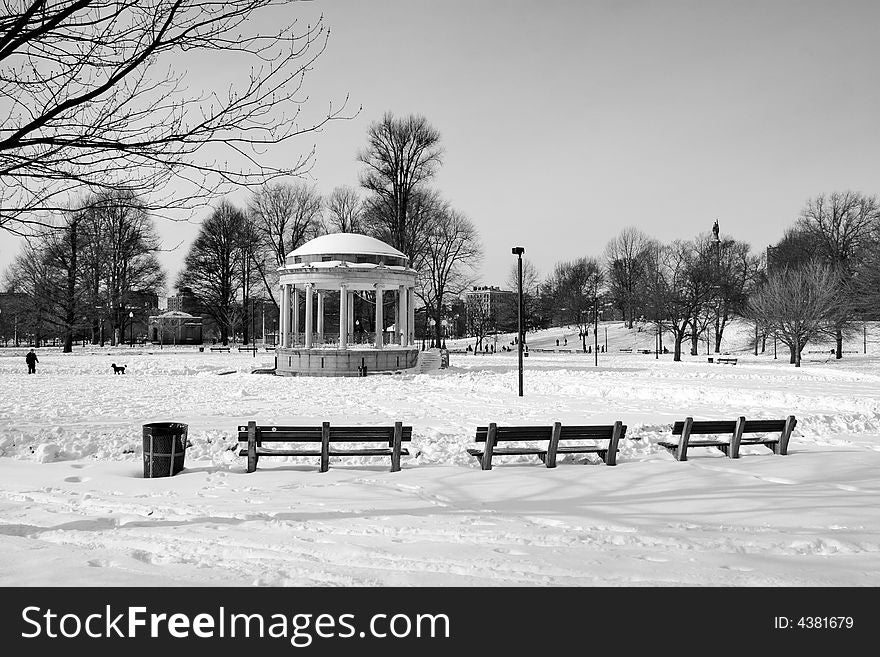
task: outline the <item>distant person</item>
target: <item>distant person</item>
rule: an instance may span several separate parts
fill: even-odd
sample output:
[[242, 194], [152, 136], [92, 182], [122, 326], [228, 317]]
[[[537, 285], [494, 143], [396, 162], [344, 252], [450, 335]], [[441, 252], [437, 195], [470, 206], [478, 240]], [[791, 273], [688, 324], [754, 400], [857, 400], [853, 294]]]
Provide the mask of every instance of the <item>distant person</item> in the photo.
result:
[[36, 354], [32, 348], [25, 357], [28, 368], [28, 374], [35, 374], [36, 370], [35, 367], [37, 362], [39, 362]]
[[567, 337], [564, 337], [564, 345], [567, 346]]
[[558, 348], [559, 344], [559, 339], [556, 339], [556, 345]]

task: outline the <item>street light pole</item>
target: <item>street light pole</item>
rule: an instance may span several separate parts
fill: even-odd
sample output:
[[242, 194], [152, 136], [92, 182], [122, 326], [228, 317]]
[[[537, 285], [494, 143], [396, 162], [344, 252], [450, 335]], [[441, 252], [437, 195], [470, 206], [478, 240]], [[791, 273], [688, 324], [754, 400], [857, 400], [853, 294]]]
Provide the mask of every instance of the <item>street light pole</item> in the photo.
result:
[[594, 297], [594, 352], [595, 366], [598, 366], [598, 297]]
[[255, 324], [255, 299], [252, 298], [251, 325], [251, 338], [253, 350], [253, 356], [255, 359], [256, 353], [256, 347]]
[[519, 383], [518, 396], [523, 397], [523, 341], [524, 337], [523, 332], [523, 292], [522, 255], [524, 252], [524, 247], [513, 247], [512, 254], [517, 255], [518, 259], [518, 358], [518, 385]]
[[133, 348], [133, 311], [129, 311], [130, 329], [130, 347]]

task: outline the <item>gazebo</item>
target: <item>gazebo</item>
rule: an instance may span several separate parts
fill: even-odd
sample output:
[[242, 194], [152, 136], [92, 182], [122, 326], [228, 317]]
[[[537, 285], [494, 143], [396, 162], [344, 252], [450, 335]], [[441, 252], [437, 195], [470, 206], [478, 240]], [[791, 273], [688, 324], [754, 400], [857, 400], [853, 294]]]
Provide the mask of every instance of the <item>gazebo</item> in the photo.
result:
[[[280, 269], [280, 340], [276, 350], [276, 375], [357, 376], [363, 373], [399, 370], [416, 367], [419, 349], [414, 345], [414, 290], [417, 272], [409, 267], [407, 256], [380, 240], [356, 233], [339, 233], [317, 237], [287, 255], [285, 263]], [[355, 331], [355, 297], [372, 306], [372, 330]], [[389, 295], [394, 303], [386, 319], [384, 306], [389, 302]]]

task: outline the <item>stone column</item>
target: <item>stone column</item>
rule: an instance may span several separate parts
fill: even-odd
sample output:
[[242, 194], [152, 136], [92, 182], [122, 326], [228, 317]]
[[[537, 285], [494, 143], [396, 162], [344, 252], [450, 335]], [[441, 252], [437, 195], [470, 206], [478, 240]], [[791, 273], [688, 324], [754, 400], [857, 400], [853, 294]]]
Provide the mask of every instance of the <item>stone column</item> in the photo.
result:
[[[400, 309], [400, 293], [398, 289], [394, 295], [394, 328], [395, 326], [394, 335], [399, 337], [401, 328]], [[399, 344], [400, 341], [399, 338], [395, 341]]]
[[311, 283], [307, 283], [305, 287], [305, 334], [304, 345], [306, 349], [311, 348], [312, 344], [313, 320], [313, 286]]
[[400, 300], [399, 313], [401, 323], [399, 330], [401, 337], [401, 346], [406, 346], [408, 343], [408, 328], [407, 324], [408, 316], [407, 304], [408, 298], [407, 288], [403, 286], [399, 286], [399, 293]]
[[354, 314], [354, 289], [348, 293], [347, 320], [348, 332], [354, 334], [354, 323], [355, 319]]
[[414, 335], [415, 329], [415, 320], [414, 316], [415, 306], [415, 299], [414, 288], [408, 288], [408, 298], [407, 302], [408, 314], [408, 318], [407, 325], [409, 338], [407, 344], [410, 345], [415, 344], [415, 339]]
[[321, 345], [324, 341], [324, 290], [317, 290], [317, 328], [318, 340]]
[[381, 286], [376, 286], [376, 293], [375, 326], [375, 344], [376, 348], [381, 349], [384, 347], [383, 322], [384, 324], [383, 309], [383, 299], [384, 291]]
[[281, 287], [280, 312], [279, 322], [280, 342], [280, 346], [285, 349], [288, 345], [288, 337], [289, 305], [289, 286], [286, 284], [282, 284]]
[[299, 321], [299, 290], [296, 286], [292, 286], [292, 329], [293, 333], [290, 346], [298, 346]]
[[347, 326], [348, 322], [347, 317], [347, 308], [348, 304], [347, 291], [347, 286], [344, 284], [340, 284], [340, 302], [339, 313], [340, 317], [339, 324], [339, 348], [346, 348], [347, 344]]

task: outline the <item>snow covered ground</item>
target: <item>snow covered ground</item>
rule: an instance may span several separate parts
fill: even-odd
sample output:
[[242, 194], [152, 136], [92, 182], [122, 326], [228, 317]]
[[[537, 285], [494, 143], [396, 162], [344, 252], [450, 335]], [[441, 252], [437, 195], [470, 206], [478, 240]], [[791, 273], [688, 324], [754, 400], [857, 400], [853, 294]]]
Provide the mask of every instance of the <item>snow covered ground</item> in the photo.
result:
[[[450, 369], [419, 375], [408, 373], [345, 379], [285, 378], [250, 373], [273, 362], [271, 353], [199, 353], [195, 350], [81, 349], [69, 355], [42, 348], [36, 376], [27, 376], [23, 349], [0, 349], [0, 569], [0, 586], [332, 585], [543, 585], [878, 586], [880, 571], [880, 353], [849, 354], [841, 361], [810, 353], [799, 371], [788, 364], [784, 352], [750, 355], [747, 326], [731, 332], [723, 348], [739, 359], [737, 366], [708, 364], [705, 353], [674, 364], [671, 357], [619, 352], [620, 347], [652, 348], [654, 337], [608, 324], [609, 350], [595, 367], [593, 354], [540, 352], [537, 348], [576, 348], [577, 330], [553, 329], [528, 338], [532, 350], [525, 362], [525, 397], [518, 398], [516, 352], [477, 356], [452, 353]], [[413, 441], [401, 472], [389, 473], [387, 459], [332, 459], [329, 473], [318, 473], [316, 459], [263, 458], [257, 473], [245, 473], [245, 458], [237, 456], [236, 426], [251, 419], [263, 424], [387, 424], [399, 419], [413, 426]], [[478, 424], [610, 423], [619, 418], [629, 426], [616, 467], [606, 467], [593, 457], [566, 458], [552, 471], [531, 457], [505, 457], [487, 473], [466, 452]], [[716, 450], [694, 449], [682, 464], [658, 445], [678, 418], [732, 419], [741, 414], [754, 418], [798, 417], [788, 456], [779, 458], [763, 447], [744, 447], [742, 459], [730, 460]], [[185, 471], [172, 478], [143, 479], [141, 458], [142, 424], [161, 421], [187, 422], [190, 441]], [[113, 376], [110, 362], [127, 365], [125, 376]]]

